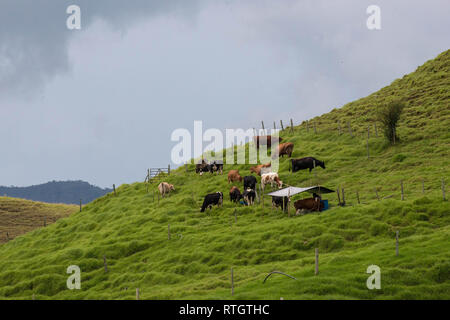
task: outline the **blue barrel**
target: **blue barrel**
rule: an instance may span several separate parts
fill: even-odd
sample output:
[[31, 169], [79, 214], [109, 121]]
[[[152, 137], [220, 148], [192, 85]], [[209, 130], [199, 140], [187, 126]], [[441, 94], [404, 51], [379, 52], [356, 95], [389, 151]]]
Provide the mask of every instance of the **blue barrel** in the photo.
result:
[[329, 205], [328, 200], [321, 200], [321, 201], [323, 205], [323, 211], [329, 209]]

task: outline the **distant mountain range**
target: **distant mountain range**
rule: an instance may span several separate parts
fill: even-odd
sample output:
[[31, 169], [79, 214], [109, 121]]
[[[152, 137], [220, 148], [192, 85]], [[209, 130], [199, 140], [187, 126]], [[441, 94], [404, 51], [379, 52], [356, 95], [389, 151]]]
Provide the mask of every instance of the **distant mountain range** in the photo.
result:
[[17, 187], [13, 186], [9, 187], [0, 186], [0, 196], [6, 196], [44, 202], [51, 203], [79, 204], [81, 199], [82, 203], [85, 204], [90, 202], [108, 193], [112, 192], [112, 189], [105, 188], [105, 189], [92, 185], [84, 181], [53, 181], [42, 184], [25, 187]]

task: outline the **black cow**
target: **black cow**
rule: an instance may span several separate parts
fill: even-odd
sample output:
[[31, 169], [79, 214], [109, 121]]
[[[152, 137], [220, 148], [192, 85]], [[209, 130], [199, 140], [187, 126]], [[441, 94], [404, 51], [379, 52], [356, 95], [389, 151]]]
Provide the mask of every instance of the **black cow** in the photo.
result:
[[209, 194], [205, 196], [203, 204], [200, 212], [204, 212], [206, 208], [208, 208], [209, 207], [211, 211], [213, 205], [216, 205], [221, 206], [223, 201], [223, 193], [221, 192], [217, 192], [215, 193]]
[[212, 165], [209, 164], [202, 159], [202, 162], [198, 164], [196, 164], [196, 173], [200, 173], [201, 176], [204, 172], [208, 172], [213, 173], [213, 169]]
[[287, 210], [288, 202], [288, 197], [284, 197], [272, 196], [272, 207], [276, 207], [274, 208], [280, 207], [285, 211]]
[[255, 190], [256, 188], [257, 179], [253, 176], [245, 176], [244, 179], [244, 190], [251, 189]]
[[233, 186], [230, 190], [230, 201], [233, 202], [237, 202], [243, 197], [239, 189], [235, 186]]
[[243, 196], [244, 199], [247, 203], [247, 205], [251, 205], [253, 204], [256, 197], [256, 191], [249, 188], [244, 191]]
[[214, 161], [211, 165], [211, 166], [213, 172], [218, 172], [220, 174], [224, 173], [223, 172], [223, 163], [219, 163], [218, 161]]
[[304, 157], [306, 158], [297, 159], [293, 159], [291, 160], [292, 168], [292, 172], [294, 172], [305, 169], [309, 169], [309, 173], [315, 167], [319, 166], [325, 169], [325, 163], [313, 157]]

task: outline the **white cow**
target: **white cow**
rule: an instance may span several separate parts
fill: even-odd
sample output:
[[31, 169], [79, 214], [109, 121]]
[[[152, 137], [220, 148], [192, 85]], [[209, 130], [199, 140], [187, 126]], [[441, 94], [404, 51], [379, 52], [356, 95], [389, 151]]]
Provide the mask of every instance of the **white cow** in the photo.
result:
[[270, 183], [273, 188], [274, 184], [275, 184], [279, 187], [277, 188], [281, 188], [283, 183], [282, 182], [279, 178], [278, 173], [272, 172], [271, 173], [267, 173], [262, 175], [261, 178], [261, 186], [263, 191], [265, 187], [265, 185]]

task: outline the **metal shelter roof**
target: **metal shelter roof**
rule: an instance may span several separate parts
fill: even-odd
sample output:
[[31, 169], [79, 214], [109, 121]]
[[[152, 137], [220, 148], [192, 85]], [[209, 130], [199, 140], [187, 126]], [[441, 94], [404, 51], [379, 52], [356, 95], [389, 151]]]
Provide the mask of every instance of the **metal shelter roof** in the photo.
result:
[[331, 193], [336, 192], [332, 190], [322, 186], [315, 186], [303, 188], [290, 186], [286, 188], [272, 192], [267, 195], [271, 196], [284, 197], [292, 196], [299, 193], [306, 192], [321, 194]]

